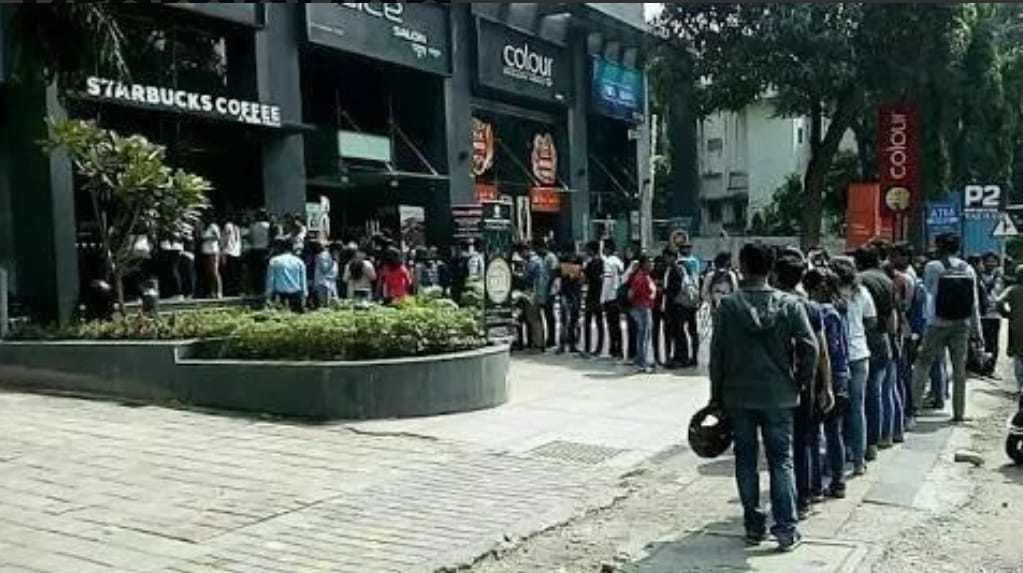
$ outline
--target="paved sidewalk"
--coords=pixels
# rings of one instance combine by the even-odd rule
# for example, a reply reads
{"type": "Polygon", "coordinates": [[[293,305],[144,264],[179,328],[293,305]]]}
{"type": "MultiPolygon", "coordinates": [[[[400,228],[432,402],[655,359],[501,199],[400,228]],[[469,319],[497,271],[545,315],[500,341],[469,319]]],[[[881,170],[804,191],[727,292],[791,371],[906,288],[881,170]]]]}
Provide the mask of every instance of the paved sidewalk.
{"type": "Polygon", "coordinates": [[[599,362],[578,362],[567,358],[514,361],[511,404],[495,410],[419,420],[318,426],[28,394],[0,393],[0,572],[27,571],[50,573],[139,572],[322,572],[429,571],[471,562],[484,554],[613,501],[621,493],[617,479],[628,467],[682,438],[680,421],[691,404],[701,401],[702,382],[669,376],[624,376],[629,370],[599,362]]]}

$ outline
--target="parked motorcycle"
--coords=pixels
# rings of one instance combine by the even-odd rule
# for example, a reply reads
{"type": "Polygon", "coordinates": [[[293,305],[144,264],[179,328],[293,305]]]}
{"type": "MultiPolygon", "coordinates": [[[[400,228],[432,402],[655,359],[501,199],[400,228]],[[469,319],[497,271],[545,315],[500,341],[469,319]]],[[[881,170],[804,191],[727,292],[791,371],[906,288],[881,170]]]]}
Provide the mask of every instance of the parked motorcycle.
{"type": "Polygon", "coordinates": [[[1011,420],[1006,441],[1006,452],[1016,465],[1023,465],[1023,395],[1021,395],[1018,410],[1011,420]]]}

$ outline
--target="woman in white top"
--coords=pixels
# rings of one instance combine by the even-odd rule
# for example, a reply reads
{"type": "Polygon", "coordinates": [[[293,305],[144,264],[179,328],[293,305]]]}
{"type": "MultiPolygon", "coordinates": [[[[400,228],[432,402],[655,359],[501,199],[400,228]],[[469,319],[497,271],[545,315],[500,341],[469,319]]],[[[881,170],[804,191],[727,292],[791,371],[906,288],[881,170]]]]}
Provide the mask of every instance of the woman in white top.
{"type": "Polygon", "coordinates": [[[372,263],[366,258],[365,253],[359,251],[349,263],[345,267],[342,280],[346,283],[346,291],[345,295],[347,299],[368,300],[372,298],[373,288],[376,277],[376,272],[372,263]]]}
{"type": "Polygon", "coordinates": [[[202,266],[206,283],[206,294],[212,298],[222,298],[222,284],[219,270],[221,249],[221,230],[215,221],[211,212],[207,212],[205,224],[201,233],[200,253],[202,257],[202,266]]]}
{"type": "Polygon", "coordinates": [[[242,243],[240,229],[236,224],[229,220],[224,223],[221,239],[221,260],[224,289],[230,297],[240,295],[242,243]]]}
{"type": "Polygon", "coordinates": [[[835,258],[830,265],[838,278],[840,290],[844,304],[839,310],[846,317],[849,352],[850,378],[849,387],[850,409],[847,416],[850,421],[851,438],[849,443],[855,475],[862,475],[866,470],[865,456],[866,450],[866,433],[865,396],[869,367],[870,352],[867,343],[866,331],[877,326],[877,312],[873,300],[866,288],[859,284],[854,263],[849,258],[835,258]]]}

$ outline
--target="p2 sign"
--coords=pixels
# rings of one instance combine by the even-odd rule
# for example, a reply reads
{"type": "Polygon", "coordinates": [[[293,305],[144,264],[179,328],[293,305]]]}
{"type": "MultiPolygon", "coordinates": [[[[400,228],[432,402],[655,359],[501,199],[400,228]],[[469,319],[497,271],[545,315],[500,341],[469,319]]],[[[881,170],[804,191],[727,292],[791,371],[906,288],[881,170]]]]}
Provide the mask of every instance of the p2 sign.
{"type": "Polygon", "coordinates": [[[1000,209],[1002,204],[1001,197],[1002,196],[1001,187],[997,185],[966,185],[964,193],[964,210],[970,211],[983,210],[992,210],[996,211],[1000,209]]]}

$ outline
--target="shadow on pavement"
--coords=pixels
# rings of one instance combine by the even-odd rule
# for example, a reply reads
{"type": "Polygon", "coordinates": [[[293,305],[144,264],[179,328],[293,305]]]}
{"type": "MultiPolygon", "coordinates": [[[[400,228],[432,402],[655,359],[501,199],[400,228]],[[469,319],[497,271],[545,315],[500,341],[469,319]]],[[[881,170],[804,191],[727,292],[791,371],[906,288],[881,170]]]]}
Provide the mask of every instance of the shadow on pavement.
{"type": "Polygon", "coordinates": [[[761,558],[776,554],[773,543],[766,543],[758,548],[747,549],[742,539],[742,519],[738,517],[710,524],[703,530],[692,532],[676,540],[652,543],[646,547],[647,555],[623,568],[625,573],[680,573],[694,571],[727,571],[731,572],[754,571],[750,559],[761,558]]]}
{"type": "Polygon", "coordinates": [[[1019,466],[1011,464],[1006,464],[996,470],[1006,479],[1004,480],[1023,486],[1023,466],[1019,466]]]}
{"type": "Polygon", "coordinates": [[[726,458],[717,460],[697,466],[697,471],[701,476],[720,477],[730,477],[734,476],[734,458],[728,457],[726,458]]]}

